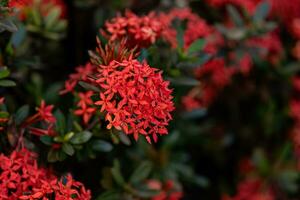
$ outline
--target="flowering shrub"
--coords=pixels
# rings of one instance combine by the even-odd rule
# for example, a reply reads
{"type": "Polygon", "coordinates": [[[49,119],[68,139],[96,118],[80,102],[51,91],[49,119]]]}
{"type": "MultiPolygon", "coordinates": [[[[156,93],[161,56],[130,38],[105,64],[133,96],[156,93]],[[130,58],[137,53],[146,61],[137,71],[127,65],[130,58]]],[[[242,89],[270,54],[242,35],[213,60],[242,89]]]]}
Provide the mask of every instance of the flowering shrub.
{"type": "Polygon", "coordinates": [[[133,1],[120,1],[100,2],[92,0],[2,0],[0,7],[0,199],[9,200],[19,199],[28,200],[50,199],[87,200],[91,199],[104,200],[168,200],[191,199],[257,200],[299,199],[300,135],[300,80],[299,76],[300,40],[300,1],[259,0],[133,1]]]}

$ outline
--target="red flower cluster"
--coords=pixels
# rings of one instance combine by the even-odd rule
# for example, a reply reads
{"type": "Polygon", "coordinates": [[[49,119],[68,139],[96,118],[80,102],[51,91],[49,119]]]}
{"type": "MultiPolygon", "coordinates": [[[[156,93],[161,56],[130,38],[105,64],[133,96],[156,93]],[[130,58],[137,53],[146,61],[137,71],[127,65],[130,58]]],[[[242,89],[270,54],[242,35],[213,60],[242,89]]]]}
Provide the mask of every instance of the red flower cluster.
{"type": "Polygon", "coordinates": [[[71,92],[73,92],[75,88],[79,81],[89,81],[88,76],[92,74],[96,71],[96,67],[90,63],[88,62],[86,65],[82,66],[78,66],[75,73],[69,75],[69,79],[65,82],[65,87],[61,92],[60,90],[60,94],[65,94],[71,92]]]}
{"type": "Polygon", "coordinates": [[[13,151],[9,157],[0,154],[0,167],[1,171],[0,176],[0,198],[3,200],[14,200],[19,199],[24,200],[51,199],[52,197],[57,200],[63,200],[67,199],[71,200],[87,200],[91,199],[91,195],[89,190],[86,190],[82,183],[73,180],[69,174],[66,178],[59,179],[50,171],[46,169],[38,167],[36,154],[25,149],[18,151],[13,151]]]}
{"type": "Polygon", "coordinates": [[[255,180],[246,180],[240,183],[239,184],[237,193],[234,197],[224,196],[223,196],[222,200],[273,200],[275,199],[274,195],[270,189],[264,187],[263,183],[264,182],[258,179],[253,179],[255,180]]]}
{"type": "Polygon", "coordinates": [[[151,198],[151,200],[180,200],[183,196],[183,194],[179,187],[171,180],[168,180],[164,183],[160,182],[156,180],[149,180],[147,184],[150,189],[161,191],[157,195],[151,198]]]}
{"type": "Polygon", "coordinates": [[[79,101],[77,104],[78,107],[80,107],[76,110],[74,112],[75,115],[82,116],[84,124],[87,125],[90,119],[96,111],[96,108],[92,107],[94,104],[91,98],[91,97],[93,94],[93,92],[92,91],[88,91],[84,93],[79,93],[78,96],[80,100],[79,101]]]}
{"type": "Polygon", "coordinates": [[[136,47],[140,48],[142,47],[146,47],[154,43],[160,36],[162,30],[162,26],[160,22],[156,17],[154,13],[151,13],[145,16],[140,17],[129,11],[126,11],[124,16],[118,16],[109,21],[105,25],[105,31],[103,31],[103,35],[106,35],[110,41],[122,40],[122,39],[126,38],[127,42],[127,46],[132,48],[136,47]]]}
{"type": "Polygon", "coordinates": [[[211,6],[216,7],[223,7],[229,4],[236,6],[248,11],[248,12],[253,13],[255,11],[256,7],[261,1],[262,0],[206,0],[211,6]]]}
{"type": "Polygon", "coordinates": [[[177,48],[177,39],[176,37],[177,33],[176,29],[172,26],[172,22],[177,19],[178,20],[187,22],[186,27],[184,34],[184,48],[187,49],[195,40],[206,37],[205,38],[208,42],[207,46],[210,46],[205,48],[211,49],[211,44],[214,44],[216,39],[216,35],[214,35],[215,31],[214,29],[207,24],[205,20],[202,19],[197,15],[191,12],[191,10],[187,8],[183,9],[174,9],[172,10],[168,13],[160,13],[159,18],[162,23],[164,28],[163,29],[162,36],[166,41],[170,43],[173,48],[177,48]]]}
{"type": "Polygon", "coordinates": [[[146,63],[141,63],[130,56],[130,57],[119,62],[114,60],[107,65],[99,65],[96,83],[101,88],[100,98],[101,99],[94,104],[101,106],[101,112],[106,112],[106,116],[105,118],[109,123],[107,127],[109,129],[113,127],[119,130],[123,130],[127,134],[133,134],[135,139],[137,140],[140,134],[144,135],[149,143],[151,143],[150,135],[156,143],[157,139],[157,134],[163,135],[168,133],[166,127],[171,119],[170,113],[174,108],[170,89],[168,89],[169,82],[163,80],[161,73],[158,69],[152,68],[146,63]]]}
{"type": "Polygon", "coordinates": [[[50,11],[54,8],[58,8],[60,11],[60,17],[61,19],[65,18],[66,14],[66,6],[63,0],[42,0],[37,4],[37,1],[31,0],[10,0],[8,6],[9,4],[9,7],[18,9],[20,12],[20,19],[22,20],[26,20],[28,16],[28,13],[29,9],[34,8],[36,4],[39,7],[37,7],[43,16],[47,16],[50,11]]]}

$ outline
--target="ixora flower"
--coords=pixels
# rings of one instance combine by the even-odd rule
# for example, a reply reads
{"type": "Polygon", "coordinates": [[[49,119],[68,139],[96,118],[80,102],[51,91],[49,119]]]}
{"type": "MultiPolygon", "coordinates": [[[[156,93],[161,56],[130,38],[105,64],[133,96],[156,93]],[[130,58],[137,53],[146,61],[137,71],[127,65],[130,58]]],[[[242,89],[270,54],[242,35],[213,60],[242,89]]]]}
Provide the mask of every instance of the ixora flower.
{"type": "Polygon", "coordinates": [[[163,80],[162,73],[157,69],[151,67],[145,62],[141,63],[131,56],[121,61],[112,60],[108,65],[98,65],[98,73],[95,80],[101,91],[99,95],[100,100],[94,103],[102,108],[99,110],[106,113],[105,119],[110,123],[106,127],[110,129],[113,127],[119,130],[123,130],[127,134],[133,134],[136,141],[140,134],[146,137],[147,141],[151,144],[151,136],[155,143],[157,140],[157,134],[162,135],[167,134],[168,132],[166,127],[172,118],[170,112],[174,110],[171,93],[173,91],[168,88],[169,82],[163,80]]]}
{"type": "Polygon", "coordinates": [[[140,17],[129,11],[126,11],[124,16],[118,16],[109,21],[105,22],[105,29],[101,32],[108,37],[109,41],[113,41],[120,40],[127,38],[127,46],[132,48],[135,47],[139,48],[148,46],[154,43],[160,36],[162,30],[162,26],[160,22],[157,18],[153,12],[145,16],[140,17]]]}
{"type": "Polygon", "coordinates": [[[91,199],[91,195],[89,190],[86,190],[82,183],[76,181],[69,175],[60,179],[55,176],[50,170],[44,168],[40,168],[37,163],[37,155],[34,153],[26,149],[22,149],[18,151],[17,150],[13,151],[10,156],[0,155],[0,198],[3,200],[14,200],[19,199],[23,200],[46,199],[51,199],[52,197],[57,200],[69,199],[78,200],[87,200],[91,199]]]}
{"type": "Polygon", "coordinates": [[[263,184],[264,183],[262,180],[258,179],[253,179],[248,180],[245,180],[239,183],[237,191],[237,194],[233,197],[226,196],[224,195],[222,199],[223,200],[273,200],[275,199],[274,195],[270,189],[263,184]]]}

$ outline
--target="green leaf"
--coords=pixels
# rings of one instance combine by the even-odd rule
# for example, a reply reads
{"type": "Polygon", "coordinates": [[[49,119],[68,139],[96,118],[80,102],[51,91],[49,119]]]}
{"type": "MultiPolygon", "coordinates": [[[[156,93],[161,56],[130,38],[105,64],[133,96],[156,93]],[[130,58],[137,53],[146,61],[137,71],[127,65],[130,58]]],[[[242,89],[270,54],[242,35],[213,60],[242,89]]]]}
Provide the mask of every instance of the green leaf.
{"type": "Polygon", "coordinates": [[[7,68],[8,67],[1,67],[0,70],[0,79],[1,79],[5,78],[9,76],[10,72],[7,68]]]}
{"type": "Polygon", "coordinates": [[[14,81],[8,80],[0,80],[0,86],[5,87],[12,87],[16,86],[16,83],[14,81]]]}
{"type": "Polygon", "coordinates": [[[133,173],[130,178],[129,181],[129,182],[133,184],[138,183],[146,179],[149,175],[151,171],[153,166],[152,166],[151,162],[147,161],[145,161],[141,163],[133,173]]]}
{"type": "Polygon", "coordinates": [[[70,156],[74,155],[75,152],[73,146],[71,144],[67,143],[63,143],[62,148],[65,153],[70,156]]]}
{"type": "Polygon", "coordinates": [[[131,146],[131,142],[129,138],[126,134],[122,132],[118,132],[117,134],[118,134],[120,141],[124,144],[129,146],[130,144],[131,146]]]}
{"type": "Polygon", "coordinates": [[[55,123],[57,131],[60,133],[64,133],[66,128],[66,121],[65,117],[61,111],[60,110],[56,110],[54,113],[54,115],[56,119],[56,123],[55,123]]]}
{"type": "Polygon", "coordinates": [[[92,142],[92,148],[97,151],[106,152],[110,152],[113,148],[112,144],[106,141],[102,140],[96,140],[92,142]]]}
{"type": "Polygon", "coordinates": [[[256,22],[260,22],[264,20],[265,20],[265,19],[268,15],[270,11],[270,7],[271,9],[269,2],[265,0],[266,1],[261,2],[257,7],[255,12],[253,16],[253,21],[256,22]]]}
{"type": "Polygon", "coordinates": [[[240,27],[244,25],[242,17],[241,17],[239,12],[236,8],[231,5],[227,6],[226,8],[230,16],[230,18],[231,18],[235,25],[240,27]]]}
{"type": "Polygon", "coordinates": [[[121,173],[120,166],[120,164],[118,160],[114,160],[114,164],[112,170],[111,168],[111,172],[112,174],[114,179],[118,185],[123,186],[124,186],[126,182],[125,181],[121,173]]]}
{"type": "Polygon", "coordinates": [[[85,143],[92,137],[92,133],[88,131],[82,131],[84,132],[77,133],[71,138],[70,142],[73,144],[81,144],[85,143]]]}
{"type": "Polygon", "coordinates": [[[100,89],[93,85],[82,81],[79,81],[79,85],[83,87],[84,89],[89,90],[96,92],[100,92],[100,89]]]}
{"type": "Polygon", "coordinates": [[[44,135],[40,137],[40,141],[44,143],[44,144],[49,146],[53,144],[53,138],[47,135],[44,135]]]}
{"type": "Polygon", "coordinates": [[[29,113],[29,105],[25,105],[20,108],[18,110],[15,115],[15,121],[17,125],[19,125],[28,117],[29,113]]]}
{"type": "Polygon", "coordinates": [[[189,46],[188,50],[188,54],[190,55],[200,51],[203,49],[206,43],[207,42],[203,39],[199,39],[195,41],[189,46]]]}
{"type": "Polygon", "coordinates": [[[26,36],[26,29],[24,25],[19,24],[18,27],[19,27],[18,31],[14,32],[11,38],[11,42],[13,46],[13,47],[17,48],[15,47],[19,47],[24,40],[26,36]]]}
{"type": "Polygon", "coordinates": [[[177,31],[177,35],[176,35],[178,47],[179,49],[183,49],[184,45],[184,31],[182,27],[180,26],[178,26],[177,31]]]}
{"type": "Polygon", "coordinates": [[[53,7],[55,8],[52,8],[45,18],[45,24],[46,30],[48,30],[57,23],[61,14],[61,9],[57,7],[53,7]]]}

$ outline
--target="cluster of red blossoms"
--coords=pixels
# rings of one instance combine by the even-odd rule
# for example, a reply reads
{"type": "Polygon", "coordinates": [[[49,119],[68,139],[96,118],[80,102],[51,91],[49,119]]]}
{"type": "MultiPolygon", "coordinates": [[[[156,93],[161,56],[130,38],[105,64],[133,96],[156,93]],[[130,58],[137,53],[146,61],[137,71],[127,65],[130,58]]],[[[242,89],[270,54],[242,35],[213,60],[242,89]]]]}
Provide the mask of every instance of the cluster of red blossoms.
{"type": "Polygon", "coordinates": [[[175,183],[175,182],[171,180],[167,180],[167,181],[163,183],[159,181],[155,180],[149,180],[147,183],[148,187],[153,190],[157,190],[160,191],[159,194],[158,194],[151,198],[151,200],[179,200],[183,197],[183,193],[182,192],[175,183]]]}
{"type": "Polygon", "coordinates": [[[63,0],[43,0],[39,1],[29,0],[11,0],[8,2],[8,6],[11,8],[17,9],[20,13],[20,15],[19,15],[21,20],[26,20],[29,15],[29,10],[36,6],[33,5],[37,5],[39,7],[37,7],[42,15],[43,16],[47,16],[50,11],[54,8],[58,8],[60,11],[60,17],[61,19],[65,18],[66,14],[66,6],[63,0]]]}
{"type": "Polygon", "coordinates": [[[205,50],[209,52],[214,52],[216,51],[215,47],[216,43],[221,42],[219,36],[214,28],[208,25],[205,20],[201,18],[197,15],[193,13],[189,8],[182,9],[174,9],[167,13],[160,13],[159,16],[160,21],[164,27],[162,33],[162,38],[168,42],[174,48],[176,48],[178,44],[176,36],[178,31],[174,28],[173,23],[176,19],[182,22],[186,22],[186,28],[183,35],[184,43],[184,48],[186,49],[196,40],[202,38],[206,38],[207,42],[205,50]]]}
{"type": "Polygon", "coordinates": [[[273,200],[276,198],[275,197],[271,190],[265,187],[262,180],[258,179],[250,179],[239,183],[238,189],[237,190],[237,194],[234,196],[233,197],[225,196],[222,197],[222,200],[273,200]]]}
{"type": "Polygon", "coordinates": [[[62,200],[68,199],[71,200],[87,200],[91,199],[91,195],[89,190],[86,190],[82,183],[76,181],[69,175],[61,179],[55,176],[51,171],[44,168],[38,167],[36,154],[27,150],[28,149],[23,149],[19,151],[13,151],[9,157],[4,155],[0,155],[0,198],[3,200],[14,200],[18,199],[23,200],[36,200],[41,199],[45,200],[49,199],[62,200]]]}
{"type": "Polygon", "coordinates": [[[133,134],[134,138],[137,140],[140,134],[144,135],[149,143],[151,143],[151,136],[156,143],[157,139],[157,134],[168,134],[166,127],[171,119],[170,113],[174,108],[170,89],[168,89],[169,82],[163,80],[161,73],[156,69],[151,67],[144,62],[142,64],[131,56],[119,62],[114,60],[106,65],[99,65],[96,82],[101,89],[99,101],[95,102],[95,104],[101,106],[101,112],[105,112],[106,114],[105,118],[109,123],[107,127],[109,129],[113,127],[119,130],[123,130],[127,134],[133,134]]]}
{"type": "Polygon", "coordinates": [[[105,31],[102,31],[103,35],[107,36],[110,41],[114,41],[118,40],[120,41],[126,37],[127,42],[127,46],[132,48],[136,47],[140,48],[142,47],[146,47],[154,43],[160,36],[162,30],[162,26],[160,22],[157,18],[153,12],[145,16],[140,17],[129,11],[125,11],[125,16],[118,16],[105,23],[105,31]]]}

